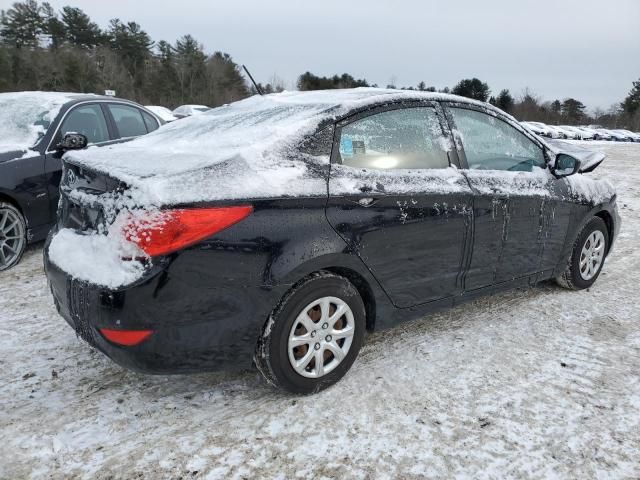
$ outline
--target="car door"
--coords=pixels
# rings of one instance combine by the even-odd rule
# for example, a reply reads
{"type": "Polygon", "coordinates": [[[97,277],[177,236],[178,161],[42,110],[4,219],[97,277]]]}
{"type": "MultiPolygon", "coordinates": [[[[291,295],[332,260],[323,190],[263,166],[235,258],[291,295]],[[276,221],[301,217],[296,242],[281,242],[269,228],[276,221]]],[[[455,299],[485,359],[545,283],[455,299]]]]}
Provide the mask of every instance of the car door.
{"type": "Polygon", "coordinates": [[[471,261],[465,276],[465,291],[534,274],[542,270],[545,244],[549,253],[565,232],[569,213],[558,200],[563,184],[553,176],[547,167],[544,147],[504,119],[472,106],[460,105],[447,107],[448,116],[453,128],[463,170],[474,192],[474,236],[471,261]]]}
{"type": "Polygon", "coordinates": [[[460,275],[468,253],[471,218],[472,193],[464,177],[456,168],[457,156],[443,127],[440,107],[435,104],[392,105],[364,112],[342,121],[336,127],[329,184],[329,197],[326,211],[329,222],[347,243],[348,249],[358,255],[396,306],[407,307],[451,296],[461,291],[460,275]]]}
{"type": "Polygon", "coordinates": [[[47,177],[47,188],[49,196],[49,213],[51,219],[55,218],[58,202],[62,163],[61,159],[64,152],[56,148],[66,133],[74,132],[86,135],[89,145],[104,145],[114,140],[113,130],[109,126],[100,102],[79,104],[71,108],[63,118],[59,127],[56,132],[46,153],[45,164],[45,169],[47,177]]]}
{"type": "Polygon", "coordinates": [[[148,133],[159,128],[159,123],[153,116],[142,110],[133,106],[119,103],[108,103],[108,109],[115,125],[117,138],[126,139],[137,137],[148,133]]]}

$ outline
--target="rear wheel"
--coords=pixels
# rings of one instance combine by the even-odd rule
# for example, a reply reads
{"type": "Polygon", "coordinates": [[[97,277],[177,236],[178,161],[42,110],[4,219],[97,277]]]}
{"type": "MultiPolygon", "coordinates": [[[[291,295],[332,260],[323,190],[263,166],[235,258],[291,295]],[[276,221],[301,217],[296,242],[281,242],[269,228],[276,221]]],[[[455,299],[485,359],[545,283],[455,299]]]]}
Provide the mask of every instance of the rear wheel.
{"type": "Polygon", "coordinates": [[[27,244],[26,233],[26,224],[20,211],[10,204],[5,202],[0,202],[0,271],[8,269],[18,263],[23,254],[27,244]]]}
{"type": "Polygon", "coordinates": [[[604,221],[598,217],[594,217],[583,229],[574,243],[572,255],[564,271],[556,280],[563,287],[575,290],[583,289],[589,287],[596,281],[603,267],[609,245],[609,235],[607,227],[604,221]]]}
{"type": "Polygon", "coordinates": [[[349,369],[355,360],[363,341],[365,326],[365,310],[363,302],[355,287],[346,279],[328,272],[318,272],[302,281],[289,292],[270,316],[256,349],[255,363],[266,380],[273,385],[298,394],[306,394],[319,391],[339,381],[349,369]]]}

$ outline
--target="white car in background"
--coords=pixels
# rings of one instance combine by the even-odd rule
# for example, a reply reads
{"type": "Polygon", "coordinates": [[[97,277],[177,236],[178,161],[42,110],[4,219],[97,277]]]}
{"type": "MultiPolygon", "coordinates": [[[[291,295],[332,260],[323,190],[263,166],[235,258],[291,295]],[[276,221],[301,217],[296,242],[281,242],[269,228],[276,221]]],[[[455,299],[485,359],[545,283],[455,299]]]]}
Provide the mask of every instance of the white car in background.
{"type": "Polygon", "coordinates": [[[577,127],[572,127],[580,132],[581,132],[583,141],[584,140],[591,140],[598,139],[599,137],[598,132],[588,128],[589,127],[575,126],[577,127]]]}
{"type": "Polygon", "coordinates": [[[571,127],[565,126],[558,126],[554,127],[556,128],[562,132],[565,136],[565,138],[570,139],[578,139],[580,138],[577,132],[572,129],[571,127]]]}
{"type": "Polygon", "coordinates": [[[582,127],[588,129],[594,132],[594,140],[606,140],[608,141],[612,139],[611,135],[605,131],[604,130],[600,131],[599,130],[591,127],[582,127]]]}
{"type": "Polygon", "coordinates": [[[640,134],[632,132],[628,130],[624,129],[614,129],[613,132],[616,133],[626,136],[629,141],[638,142],[640,142],[640,134]]]}
{"type": "Polygon", "coordinates": [[[585,134],[582,131],[575,127],[566,125],[562,125],[561,128],[566,131],[571,132],[574,134],[573,139],[577,139],[581,140],[584,139],[585,134]]]}
{"type": "Polygon", "coordinates": [[[550,125],[546,125],[546,126],[551,132],[551,138],[558,139],[566,139],[567,137],[566,133],[564,132],[556,126],[550,125]]]}
{"type": "Polygon", "coordinates": [[[165,122],[168,123],[179,119],[175,116],[174,116],[171,110],[165,107],[161,106],[146,106],[144,107],[151,111],[159,117],[165,122]]]}
{"type": "Polygon", "coordinates": [[[208,106],[202,105],[182,105],[173,110],[173,115],[178,118],[183,118],[194,115],[198,115],[206,112],[212,109],[208,106]]]}
{"type": "Polygon", "coordinates": [[[547,137],[551,137],[551,132],[546,125],[540,122],[529,122],[525,121],[520,123],[534,133],[538,135],[547,137]]]}
{"type": "Polygon", "coordinates": [[[609,134],[611,138],[611,140],[616,141],[627,141],[627,139],[626,135],[620,134],[613,130],[602,129],[598,129],[597,132],[600,133],[609,134]]]}

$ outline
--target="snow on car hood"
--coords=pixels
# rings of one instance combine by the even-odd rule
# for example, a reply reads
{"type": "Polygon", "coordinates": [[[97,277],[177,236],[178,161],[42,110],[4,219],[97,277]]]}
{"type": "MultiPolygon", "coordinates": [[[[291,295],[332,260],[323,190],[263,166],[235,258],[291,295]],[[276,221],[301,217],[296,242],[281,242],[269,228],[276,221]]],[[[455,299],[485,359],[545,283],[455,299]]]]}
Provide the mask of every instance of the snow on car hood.
{"type": "MultiPolygon", "coordinates": [[[[370,88],[306,92],[291,92],[262,96],[257,95],[171,124],[128,143],[68,153],[66,160],[106,173],[125,182],[138,192],[146,196],[148,202],[157,205],[239,198],[262,198],[303,195],[326,195],[325,177],[318,175],[318,169],[329,164],[329,156],[302,159],[296,149],[306,135],[313,133],[323,122],[337,119],[354,109],[382,101],[409,100],[419,99],[472,101],[451,95],[370,88]]],[[[493,109],[485,103],[473,102],[488,109],[493,109]]]]}
{"type": "Polygon", "coordinates": [[[79,95],[78,94],[53,92],[34,92],[0,93],[0,152],[19,151],[24,151],[35,145],[46,131],[51,122],[55,119],[63,105],[79,95]]]}
{"type": "Polygon", "coordinates": [[[571,156],[579,160],[581,164],[579,171],[580,173],[592,171],[606,158],[606,154],[600,151],[589,149],[570,142],[559,140],[546,140],[546,143],[555,154],[563,153],[571,156]]]}

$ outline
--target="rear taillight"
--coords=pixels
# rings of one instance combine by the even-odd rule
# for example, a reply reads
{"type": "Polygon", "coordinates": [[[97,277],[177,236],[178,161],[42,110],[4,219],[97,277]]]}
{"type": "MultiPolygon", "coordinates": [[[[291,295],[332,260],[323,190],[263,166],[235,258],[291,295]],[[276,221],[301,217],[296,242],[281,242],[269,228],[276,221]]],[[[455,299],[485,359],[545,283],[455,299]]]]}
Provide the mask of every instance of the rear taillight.
{"type": "Polygon", "coordinates": [[[195,244],[235,224],[250,215],[253,210],[253,206],[232,206],[228,207],[191,209],[181,209],[165,210],[149,219],[134,217],[124,227],[125,238],[129,241],[134,243],[149,256],[159,256],[168,254],[195,244]]]}
{"type": "Polygon", "coordinates": [[[99,329],[101,333],[106,339],[112,343],[124,346],[134,346],[143,342],[153,334],[153,330],[125,330],[103,329],[99,329]]]}

